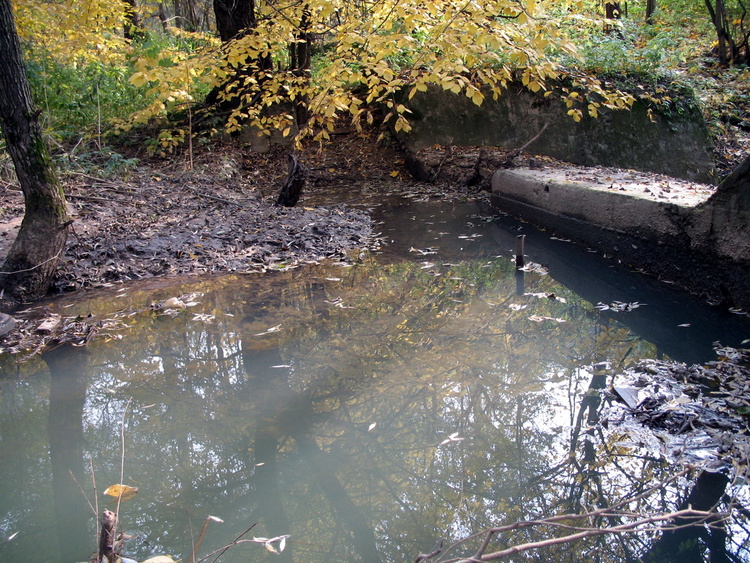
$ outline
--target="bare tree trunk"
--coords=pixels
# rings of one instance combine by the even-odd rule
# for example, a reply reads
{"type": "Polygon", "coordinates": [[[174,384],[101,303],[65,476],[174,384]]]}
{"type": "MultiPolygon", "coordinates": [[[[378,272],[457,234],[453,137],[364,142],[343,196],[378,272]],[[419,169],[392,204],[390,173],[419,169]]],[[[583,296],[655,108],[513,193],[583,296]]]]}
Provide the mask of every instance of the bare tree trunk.
{"type": "Polygon", "coordinates": [[[169,34],[169,25],[168,21],[169,19],[163,2],[160,2],[158,10],[158,17],[161,23],[164,32],[169,34]]]}
{"type": "Polygon", "coordinates": [[[653,16],[656,10],[657,4],[657,0],[647,0],[646,5],[646,12],[645,19],[646,23],[651,24],[653,23],[653,16]]]}
{"type": "MultiPolygon", "coordinates": [[[[309,81],[310,75],[312,40],[312,35],[309,31],[311,14],[307,5],[303,11],[299,27],[299,32],[294,43],[290,44],[289,50],[290,54],[290,69],[294,75],[309,81]]],[[[295,99],[294,103],[296,124],[298,128],[302,128],[307,122],[309,118],[308,106],[309,98],[306,94],[295,99]]]]}
{"type": "Polygon", "coordinates": [[[620,19],[622,15],[620,2],[614,2],[607,1],[605,4],[605,19],[620,19]]]}
{"type": "Polygon", "coordinates": [[[59,259],[64,250],[69,222],[64,194],[44,140],[38,118],[39,113],[34,109],[10,2],[10,0],[0,0],[0,122],[25,200],[25,213],[21,228],[0,270],[0,288],[8,302],[35,299],[44,295],[48,289],[59,259]]]}
{"type": "Polygon", "coordinates": [[[306,182],[308,173],[306,168],[293,154],[289,154],[289,171],[287,179],[279,194],[276,205],[288,207],[293,207],[297,204],[306,182]]]}

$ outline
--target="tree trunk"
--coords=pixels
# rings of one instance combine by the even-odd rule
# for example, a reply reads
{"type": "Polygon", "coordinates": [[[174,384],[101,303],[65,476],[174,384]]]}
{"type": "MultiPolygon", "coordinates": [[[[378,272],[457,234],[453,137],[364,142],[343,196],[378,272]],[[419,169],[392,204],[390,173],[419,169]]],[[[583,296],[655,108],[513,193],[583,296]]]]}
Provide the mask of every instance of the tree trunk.
{"type": "Polygon", "coordinates": [[[620,19],[622,14],[621,9],[621,2],[611,2],[607,1],[609,2],[605,2],[605,19],[620,19]]]}
{"type": "Polygon", "coordinates": [[[276,205],[288,207],[294,207],[297,203],[304,187],[306,183],[308,172],[305,166],[300,163],[296,156],[289,154],[289,171],[287,179],[279,194],[276,205]]]}
{"type": "Polygon", "coordinates": [[[646,12],[645,19],[646,23],[651,24],[653,23],[653,16],[656,10],[657,4],[657,0],[647,0],[646,5],[646,12]]]}
{"type": "Polygon", "coordinates": [[[222,42],[226,42],[240,35],[244,30],[254,28],[256,24],[255,9],[255,4],[254,0],[215,0],[213,2],[217,28],[222,42]]]}
{"type": "Polygon", "coordinates": [[[64,193],[52,163],[32,101],[11,6],[10,0],[0,0],[0,122],[25,200],[25,215],[19,232],[0,270],[0,286],[7,304],[14,301],[32,300],[43,296],[47,291],[59,259],[64,250],[69,224],[64,193]]]}

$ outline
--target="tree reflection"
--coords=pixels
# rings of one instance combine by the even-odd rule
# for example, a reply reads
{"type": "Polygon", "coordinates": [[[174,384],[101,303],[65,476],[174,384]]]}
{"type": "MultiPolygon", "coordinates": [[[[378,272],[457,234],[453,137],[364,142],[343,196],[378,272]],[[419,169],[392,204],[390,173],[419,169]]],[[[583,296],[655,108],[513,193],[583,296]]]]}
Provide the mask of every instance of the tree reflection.
{"type": "MultiPolygon", "coordinates": [[[[188,554],[191,550],[191,524],[212,514],[226,522],[209,527],[200,552],[216,550],[257,522],[253,534],[266,537],[292,534],[280,561],[404,561],[431,550],[441,537],[449,544],[495,525],[611,506],[623,498],[633,498],[633,511],[678,508],[685,482],[637,499],[654,482],[671,476],[674,468],[626,449],[596,426],[605,375],[584,367],[604,359],[612,361],[653,355],[655,349],[546,276],[526,271],[520,288],[511,260],[495,260],[430,266],[408,262],[382,267],[367,262],[346,270],[332,267],[285,272],[247,284],[247,279],[194,283],[185,290],[204,292],[198,312],[182,311],[171,317],[147,307],[154,294],[144,295],[139,311],[126,318],[133,326],[121,341],[92,343],[86,408],[69,417],[84,421],[85,439],[95,454],[99,482],[113,483],[119,476],[120,452],[115,448],[124,418],[126,481],[142,491],[122,507],[121,519],[128,530],[138,531],[128,553],[140,559],[159,553],[188,554]]],[[[588,538],[573,549],[550,548],[545,557],[563,560],[623,561],[648,553],[654,543],[650,534],[615,541],[588,538]]],[[[252,561],[265,559],[263,546],[251,544],[233,547],[221,560],[252,561]]],[[[516,531],[502,542],[536,541],[559,533],[528,528],[516,531]]],[[[613,516],[600,516],[598,524],[617,524],[613,516]]]]}
{"type": "Polygon", "coordinates": [[[85,348],[67,344],[44,352],[42,356],[50,371],[49,419],[48,430],[54,504],[55,525],[59,542],[59,557],[61,561],[82,561],[91,553],[93,535],[89,535],[89,525],[93,516],[88,506],[82,489],[87,483],[83,465],[84,435],[82,422],[86,395],[87,379],[86,370],[88,354],[85,348]]]}

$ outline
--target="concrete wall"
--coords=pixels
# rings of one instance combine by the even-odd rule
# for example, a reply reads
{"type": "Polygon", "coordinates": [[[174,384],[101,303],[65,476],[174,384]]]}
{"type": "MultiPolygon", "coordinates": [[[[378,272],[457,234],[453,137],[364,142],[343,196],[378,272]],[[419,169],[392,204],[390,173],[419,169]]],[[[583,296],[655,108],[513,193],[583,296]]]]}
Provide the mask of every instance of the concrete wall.
{"type": "Polygon", "coordinates": [[[497,170],[492,178],[493,199],[496,206],[556,233],[596,248],[605,254],[666,281],[675,283],[713,302],[750,310],[750,156],[723,182],[708,200],[697,206],[674,204],[601,188],[601,184],[566,180],[564,176],[523,169],[497,170]]]}
{"type": "Polygon", "coordinates": [[[685,110],[682,115],[666,116],[656,115],[653,123],[649,118],[646,105],[637,102],[631,111],[614,111],[603,109],[598,120],[586,116],[577,124],[568,114],[563,102],[532,93],[519,85],[513,85],[497,101],[487,96],[482,106],[477,106],[463,94],[453,94],[435,86],[405,103],[413,113],[412,119],[413,131],[401,137],[408,149],[415,151],[437,144],[450,145],[496,146],[513,149],[523,146],[549,123],[541,137],[526,149],[529,153],[548,156],[586,166],[607,166],[661,173],[688,180],[713,183],[712,144],[702,117],[697,110],[685,110]]]}

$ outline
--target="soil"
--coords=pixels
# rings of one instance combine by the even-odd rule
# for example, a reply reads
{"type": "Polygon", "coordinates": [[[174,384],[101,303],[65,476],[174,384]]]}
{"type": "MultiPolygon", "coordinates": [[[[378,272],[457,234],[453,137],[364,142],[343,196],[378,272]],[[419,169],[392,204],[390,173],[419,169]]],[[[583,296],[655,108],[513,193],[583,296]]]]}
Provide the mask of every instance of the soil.
{"type": "MultiPolygon", "coordinates": [[[[191,168],[183,158],[145,162],[122,176],[105,178],[81,171],[64,171],[62,177],[73,223],[64,257],[52,285],[51,293],[67,292],[100,285],[166,275],[261,269],[280,262],[329,258],[344,258],[349,250],[375,244],[371,222],[366,212],[343,206],[329,207],[308,207],[304,200],[295,208],[276,206],[275,200],[286,177],[286,151],[279,150],[265,155],[247,152],[228,144],[197,154],[191,168]]],[[[347,143],[339,143],[339,150],[305,155],[304,160],[311,169],[310,192],[335,169],[338,182],[361,182],[380,178],[385,166],[392,168],[393,156],[385,150],[354,161],[347,143]]],[[[23,209],[22,195],[13,184],[5,184],[0,190],[0,258],[5,255],[20,225],[23,209]]]]}

